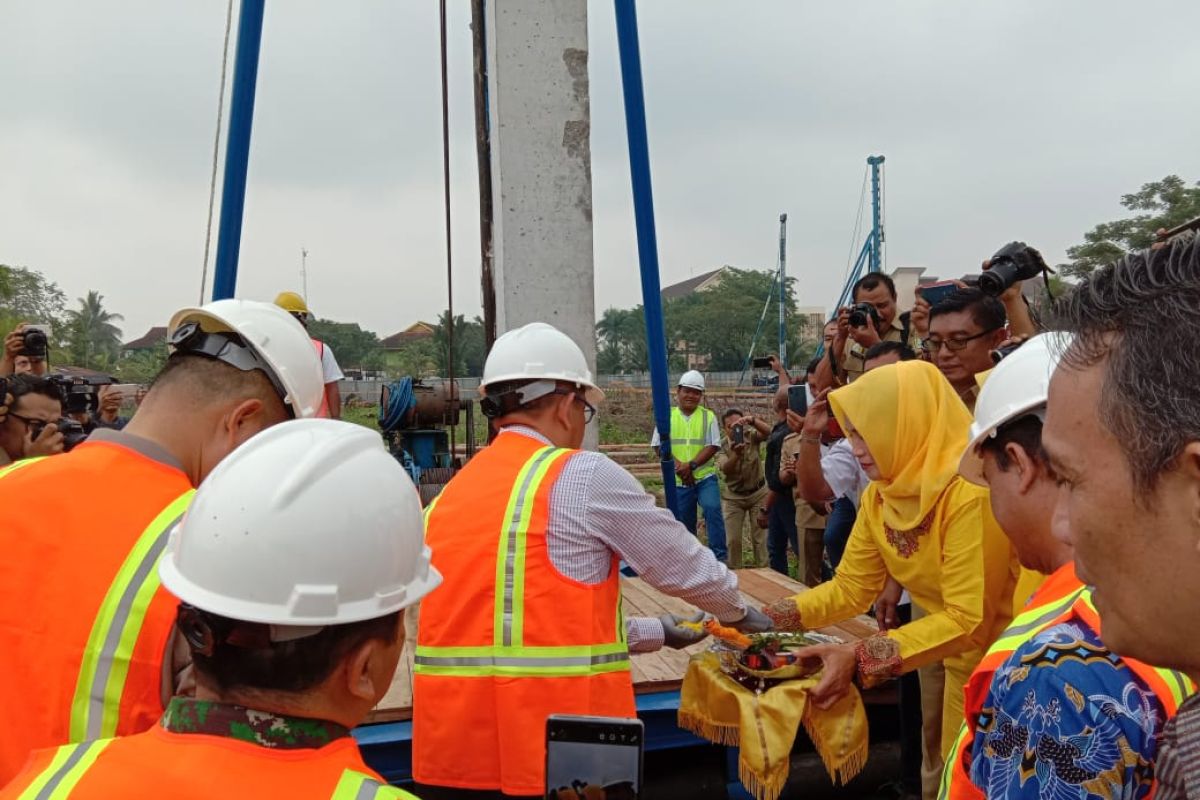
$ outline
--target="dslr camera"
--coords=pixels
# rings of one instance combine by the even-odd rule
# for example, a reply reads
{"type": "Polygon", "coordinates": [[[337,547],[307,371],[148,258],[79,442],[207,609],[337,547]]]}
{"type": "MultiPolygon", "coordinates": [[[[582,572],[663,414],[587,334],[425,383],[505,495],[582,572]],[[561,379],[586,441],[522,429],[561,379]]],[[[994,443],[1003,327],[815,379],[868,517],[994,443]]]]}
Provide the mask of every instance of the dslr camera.
{"type": "Polygon", "coordinates": [[[1019,281],[1030,279],[1050,271],[1040,253],[1023,242],[1013,241],[1001,248],[990,260],[990,268],[979,275],[978,282],[979,288],[989,296],[997,297],[1019,281]]]}
{"type": "Polygon", "coordinates": [[[98,409],[98,394],[100,386],[108,385],[114,382],[110,376],[79,376],[53,375],[49,378],[57,387],[61,395],[64,413],[68,415],[79,413],[94,414],[98,409]]]}
{"type": "Polygon", "coordinates": [[[859,302],[850,307],[850,312],[848,320],[851,327],[866,327],[869,321],[877,327],[880,321],[880,317],[876,308],[869,303],[859,302]]]}
{"type": "Polygon", "coordinates": [[[49,343],[48,338],[48,327],[40,325],[26,325],[22,333],[22,346],[18,354],[26,357],[44,360],[48,358],[49,343]]]}
{"type": "Polygon", "coordinates": [[[32,439],[38,439],[47,425],[54,424],[63,437],[63,451],[68,452],[87,438],[90,432],[87,427],[67,416],[51,422],[38,421],[29,423],[29,434],[32,439]]]}

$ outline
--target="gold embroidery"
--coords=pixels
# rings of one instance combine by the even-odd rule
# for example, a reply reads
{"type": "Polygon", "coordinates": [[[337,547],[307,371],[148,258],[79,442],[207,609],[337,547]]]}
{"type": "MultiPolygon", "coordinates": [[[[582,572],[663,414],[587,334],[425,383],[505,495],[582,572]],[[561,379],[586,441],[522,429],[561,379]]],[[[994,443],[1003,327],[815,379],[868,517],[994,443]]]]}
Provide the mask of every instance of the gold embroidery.
{"type": "Polygon", "coordinates": [[[928,533],[932,525],[933,511],[914,529],[905,531],[898,531],[888,526],[884,527],[886,539],[896,550],[899,555],[904,558],[909,558],[916,553],[920,545],[920,538],[928,533]]]}

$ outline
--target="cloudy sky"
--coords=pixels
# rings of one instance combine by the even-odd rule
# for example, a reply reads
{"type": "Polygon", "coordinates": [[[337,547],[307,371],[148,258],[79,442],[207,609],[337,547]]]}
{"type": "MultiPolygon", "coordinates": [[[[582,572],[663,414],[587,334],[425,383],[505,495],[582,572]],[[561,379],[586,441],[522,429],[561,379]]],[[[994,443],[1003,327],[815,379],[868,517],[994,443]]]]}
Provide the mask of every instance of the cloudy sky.
{"type": "MultiPolygon", "coordinates": [[[[942,276],[962,274],[1007,240],[1022,237],[1056,260],[1095,223],[1120,216],[1119,196],[1170,173],[1200,180],[1200,107],[1195,102],[1200,66],[1200,3],[1055,0],[722,3],[644,0],[639,9],[663,285],[724,264],[772,267],[779,212],[789,212],[789,261],[803,304],[832,305],[845,271],[867,154],[886,154],[888,265],[923,266],[942,276]]],[[[226,0],[0,1],[0,262],[40,269],[73,298],[97,288],[133,338],[199,294],[226,0]]],[[[299,288],[300,247],[309,249],[309,297],[316,313],[387,335],[446,307],[442,217],[437,5],[433,0],[267,0],[238,295],[268,299],[282,288],[299,288]]],[[[597,310],[640,302],[612,5],[598,0],[589,6],[597,310]]],[[[450,54],[456,310],[479,313],[478,254],[468,2],[451,0],[450,54]]]]}

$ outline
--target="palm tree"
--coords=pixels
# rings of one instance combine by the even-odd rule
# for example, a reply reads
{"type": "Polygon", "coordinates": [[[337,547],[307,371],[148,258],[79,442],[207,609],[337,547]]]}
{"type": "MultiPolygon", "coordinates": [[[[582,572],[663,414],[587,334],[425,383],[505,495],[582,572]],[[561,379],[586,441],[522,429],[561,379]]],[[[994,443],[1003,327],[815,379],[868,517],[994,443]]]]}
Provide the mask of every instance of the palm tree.
{"type": "Polygon", "coordinates": [[[123,321],[123,316],[103,309],[103,295],[92,289],[85,298],[79,298],[79,309],[68,312],[69,332],[70,339],[68,349],[73,360],[88,368],[107,364],[116,360],[120,349],[122,330],[113,323],[123,321]]]}

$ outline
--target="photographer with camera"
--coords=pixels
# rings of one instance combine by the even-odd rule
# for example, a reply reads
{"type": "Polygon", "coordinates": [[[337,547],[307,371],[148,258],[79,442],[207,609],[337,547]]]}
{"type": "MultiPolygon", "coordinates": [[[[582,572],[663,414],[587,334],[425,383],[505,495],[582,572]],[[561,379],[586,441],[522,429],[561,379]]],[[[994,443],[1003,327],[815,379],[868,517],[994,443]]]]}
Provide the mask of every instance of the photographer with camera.
{"type": "MultiPolygon", "coordinates": [[[[977,288],[1000,301],[1003,306],[1011,335],[1023,339],[1037,335],[1040,328],[1034,319],[1023,293],[1023,280],[1053,273],[1037,250],[1021,242],[1012,242],[1002,248],[991,258],[983,262],[981,275],[952,282],[960,288],[977,288]]],[[[932,306],[925,292],[928,286],[917,286],[911,317],[912,328],[922,340],[929,335],[929,314],[932,306]]]]}
{"type": "Polygon", "coordinates": [[[818,387],[824,389],[851,382],[865,372],[866,350],[883,341],[901,342],[915,348],[919,342],[919,338],[911,327],[909,315],[898,315],[896,288],[891,276],[881,273],[870,273],[856,282],[852,290],[853,305],[839,309],[836,317],[837,329],[832,344],[826,348],[828,357],[823,359],[817,369],[815,382],[818,387]]]}
{"type": "Polygon", "coordinates": [[[6,379],[7,392],[11,398],[6,416],[0,424],[0,467],[23,459],[56,455],[64,451],[64,438],[59,429],[62,415],[62,400],[58,387],[48,379],[30,375],[19,375],[6,379]]]}
{"type": "Polygon", "coordinates": [[[767,492],[759,446],[771,434],[771,425],[753,415],[744,415],[738,408],[728,408],[721,417],[725,435],[715,461],[725,478],[721,491],[721,497],[728,549],[728,565],[732,570],[743,567],[742,541],[744,524],[749,516],[753,557],[749,567],[761,567],[767,564],[766,538],[767,514],[765,503],[767,492]]]}
{"type": "Polygon", "coordinates": [[[929,313],[929,334],[921,344],[929,360],[942,372],[969,410],[973,410],[979,387],[975,376],[991,369],[994,365],[992,351],[1009,338],[1004,307],[996,298],[974,288],[964,288],[956,291],[933,306],[929,313]]]}
{"type": "Polygon", "coordinates": [[[22,322],[5,337],[3,357],[0,361],[0,376],[25,373],[44,377],[48,371],[49,343],[48,336],[49,330],[47,326],[38,325],[22,322]],[[22,369],[18,369],[18,362],[23,359],[22,369]]]}

